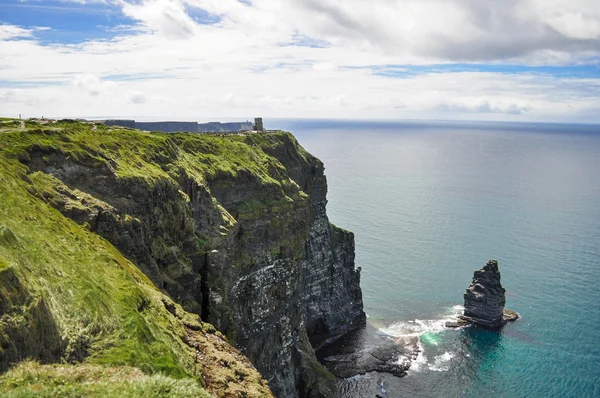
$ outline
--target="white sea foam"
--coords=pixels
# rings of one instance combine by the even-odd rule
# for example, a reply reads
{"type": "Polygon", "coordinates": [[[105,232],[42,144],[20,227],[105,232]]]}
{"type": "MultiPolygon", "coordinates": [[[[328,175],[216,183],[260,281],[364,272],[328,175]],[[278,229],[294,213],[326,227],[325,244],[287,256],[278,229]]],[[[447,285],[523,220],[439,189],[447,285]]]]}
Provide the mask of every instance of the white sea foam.
{"type": "MultiPolygon", "coordinates": [[[[435,371],[448,371],[450,368],[450,362],[454,355],[448,351],[441,355],[433,357],[433,361],[429,361],[425,352],[427,345],[438,345],[437,334],[447,329],[446,322],[458,320],[458,316],[463,313],[464,307],[460,305],[454,305],[441,319],[431,320],[427,320],[417,319],[409,321],[402,321],[393,323],[386,327],[380,329],[381,332],[396,338],[418,338],[418,355],[412,361],[409,371],[416,372],[428,369],[435,371]]],[[[398,361],[412,360],[406,358],[398,361]]]]}
{"type": "Polygon", "coordinates": [[[363,375],[360,374],[345,378],[344,380],[348,381],[359,380],[365,377],[364,376],[364,375],[363,375]]]}
{"type": "Polygon", "coordinates": [[[434,357],[433,363],[428,366],[429,370],[441,372],[450,370],[450,366],[451,362],[455,355],[449,352],[445,352],[444,354],[434,357]]]}
{"type": "Polygon", "coordinates": [[[406,366],[407,365],[411,365],[411,358],[402,356],[400,356],[397,361],[396,364],[402,367],[406,366]]]}
{"type": "Polygon", "coordinates": [[[393,323],[386,327],[380,329],[382,332],[394,337],[419,337],[426,333],[438,333],[446,329],[446,322],[458,320],[458,316],[463,313],[464,307],[459,305],[454,305],[442,319],[432,320],[423,320],[419,319],[408,321],[402,321],[393,323]]]}
{"type": "Polygon", "coordinates": [[[419,340],[418,344],[419,352],[417,356],[412,362],[410,369],[409,367],[409,372],[418,372],[423,370],[427,368],[427,361],[428,361],[426,356],[424,353],[422,344],[421,344],[419,340]]]}

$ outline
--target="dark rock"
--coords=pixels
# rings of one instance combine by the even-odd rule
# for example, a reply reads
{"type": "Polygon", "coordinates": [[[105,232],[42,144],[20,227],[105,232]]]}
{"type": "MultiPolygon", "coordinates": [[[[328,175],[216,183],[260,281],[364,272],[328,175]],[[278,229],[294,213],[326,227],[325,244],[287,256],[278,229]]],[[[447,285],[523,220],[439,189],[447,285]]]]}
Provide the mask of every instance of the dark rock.
{"type": "Polygon", "coordinates": [[[468,323],[485,328],[495,330],[499,329],[509,321],[513,321],[518,318],[518,314],[510,310],[504,310],[505,300],[505,290],[501,284],[501,279],[497,260],[489,260],[483,268],[474,272],[474,276],[471,284],[467,289],[464,295],[464,313],[456,323],[450,323],[449,327],[456,327],[463,326],[468,323]]]}
{"type": "Polygon", "coordinates": [[[371,372],[378,372],[387,373],[399,377],[406,375],[412,361],[418,355],[418,338],[399,339],[383,334],[370,325],[367,327],[350,333],[317,353],[329,371],[339,378],[346,378],[371,372]]]}

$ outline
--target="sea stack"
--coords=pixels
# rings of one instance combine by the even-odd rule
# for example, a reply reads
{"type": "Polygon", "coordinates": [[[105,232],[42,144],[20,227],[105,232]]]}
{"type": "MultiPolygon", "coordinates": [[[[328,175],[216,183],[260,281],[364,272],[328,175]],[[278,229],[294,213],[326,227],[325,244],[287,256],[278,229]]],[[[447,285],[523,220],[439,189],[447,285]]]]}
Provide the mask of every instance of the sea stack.
{"type": "Polygon", "coordinates": [[[510,310],[504,309],[505,303],[505,290],[501,284],[501,279],[497,260],[489,260],[483,268],[474,272],[474,276],[472,282],[464,294],[464,314],[460,318],[463,325],[468,323],[485,328],[494,330],[498,330],[508,322],[516,320],[519,315],[515,312],[510,310]]]}

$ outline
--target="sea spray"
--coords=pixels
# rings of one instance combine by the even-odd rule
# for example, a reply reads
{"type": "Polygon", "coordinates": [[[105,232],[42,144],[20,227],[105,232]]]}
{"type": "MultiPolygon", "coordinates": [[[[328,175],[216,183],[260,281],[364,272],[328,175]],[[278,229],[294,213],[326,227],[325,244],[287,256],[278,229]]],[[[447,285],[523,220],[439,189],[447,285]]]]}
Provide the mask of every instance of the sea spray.
{"type": "Polygon", "coordinates": [[[417,372],[427,369],[434,371],[447,371],[450,367],[449,362],[456,355],[450,352],[445,352],[440,355],[433,355],[430,363],[426,351],[430,348],[438,346],[442,341],[444,332],[451,332],[446,326],[447,322],[457,320],[459,316],[463,313],[464,308],[460,305],[455,305],[449,309],[440,319],[431,319],[427,320],[421,319],[394,322],[387,326],[379,329],[380,333],[389,336],[397,341],[405,341],[407,346],[414,345],[413,339],[417,338],[416,350],[414,350],[414,355],[400,359],[398,361],[409,361],[410,365],[409,372],[417,372]]]}

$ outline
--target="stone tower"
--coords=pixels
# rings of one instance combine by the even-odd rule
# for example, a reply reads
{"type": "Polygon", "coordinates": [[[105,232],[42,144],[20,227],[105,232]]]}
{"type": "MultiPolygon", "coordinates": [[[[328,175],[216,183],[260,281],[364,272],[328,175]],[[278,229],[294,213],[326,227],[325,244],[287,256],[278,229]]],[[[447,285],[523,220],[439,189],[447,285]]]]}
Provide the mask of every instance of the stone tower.
{"type": "Polygon", "coordinates": [[[256,131],[264,131],[263,122],[262,118],[261,117],[257,117],[256,119],[255,117],[254,128],[252,128],[256,131]]]}

